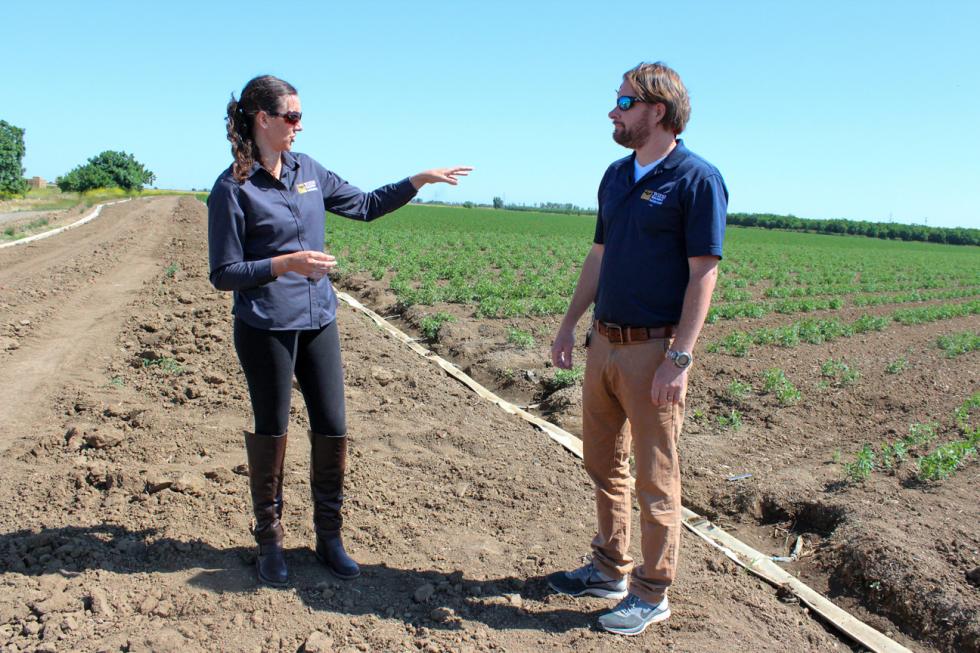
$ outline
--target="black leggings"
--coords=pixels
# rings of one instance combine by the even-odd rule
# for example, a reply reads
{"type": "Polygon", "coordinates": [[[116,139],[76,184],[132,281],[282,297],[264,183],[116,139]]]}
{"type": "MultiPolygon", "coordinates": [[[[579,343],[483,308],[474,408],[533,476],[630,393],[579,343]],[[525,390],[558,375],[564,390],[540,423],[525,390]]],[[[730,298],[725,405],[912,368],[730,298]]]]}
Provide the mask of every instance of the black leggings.
{"type": "Polygon", "coordinates": [[[287,432],[293,375],[295,375],[306,403],[311,429],[315,433],[331,436],[342,436],[346,434],[344,382],[336,320],[321,329],[309,330],[274,331],[255,328],[236,318],[234,322],[234,344],[248,384],[255,422],[255,433],[266,435],[281,435],[287,432]]]}

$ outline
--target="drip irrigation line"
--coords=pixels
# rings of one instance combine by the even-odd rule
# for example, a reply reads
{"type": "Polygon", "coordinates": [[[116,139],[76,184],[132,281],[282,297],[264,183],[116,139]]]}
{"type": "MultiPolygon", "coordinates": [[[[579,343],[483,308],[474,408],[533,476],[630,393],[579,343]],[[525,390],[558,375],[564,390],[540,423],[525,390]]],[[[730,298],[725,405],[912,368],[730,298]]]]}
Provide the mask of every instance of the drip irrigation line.
{"type": "MultiPolygon", "coordinates": [[[[803,603],[826,620],[838,630],[875,653],[912,653],[912,651],[856,618],[776,564],[771,557],[749,546],[695,512],[682,506],[682,522],[687,529],[742,567],[776,586],[790,591],[803,603]]],[[[481,385],[450,362],[418,344],[415,339],[402,332],[379,315],[348,294],[337,291],[338,298],[368,317],[383,330],[406,345],[422,357],[434,363],[485,399],[495,404],[507,413],[518,416],[536,426],[577,457],[583,458],[583,447],[581,439],[501,398],[481,385]]]]}

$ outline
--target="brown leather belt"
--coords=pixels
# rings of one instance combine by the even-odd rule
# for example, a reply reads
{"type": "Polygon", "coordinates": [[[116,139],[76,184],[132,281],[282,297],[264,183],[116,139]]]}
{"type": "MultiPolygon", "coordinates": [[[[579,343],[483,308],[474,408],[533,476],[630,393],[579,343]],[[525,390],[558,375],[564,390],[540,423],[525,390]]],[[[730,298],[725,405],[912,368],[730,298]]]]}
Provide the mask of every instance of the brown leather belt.
{"type": "Polygon", "coordinates": [[[634,342],[641,342],[653,339],[671,338],[675,326],[669,325],[662,327],[628,327],[596,320],[594,324],[595,331],[607,338],[611,344],[624,344],[634,342]]]}

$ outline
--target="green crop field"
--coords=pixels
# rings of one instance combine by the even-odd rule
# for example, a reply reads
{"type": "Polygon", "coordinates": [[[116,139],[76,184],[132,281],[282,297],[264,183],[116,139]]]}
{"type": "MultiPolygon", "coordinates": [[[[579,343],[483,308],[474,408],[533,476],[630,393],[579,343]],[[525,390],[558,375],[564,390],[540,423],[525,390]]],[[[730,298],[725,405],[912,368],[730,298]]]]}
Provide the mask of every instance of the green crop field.
{"type": "MultiPolygon", "coordinates": [[[[582,261],[592,242],[594,217],[418,205],[410,205],[368,225],[328,215],[326,249],[339,257],[341,274],[365,274],[385,282],[404,305],[450,303],[472,305],[476,317],[508,317],[562,314],[573,291],[582,261]]],[[[778,314],[795,315],[814,311],[891,304],[898,309],[918,303],[941,300],[954,308],[929,314],[894,312],[894,321],[925,321],[974,312],[980,292],[980,249],[971,247],[729,227],[717,290],[709,321],[778,314]]],[[[855,325],[817,326],[832,337],[854,331],[855,325]]],[[[883,324],[857,323],[856,330],[881,329],[883,324]]],[[[803,324],[804,339],[812,337],[813,325],[803,324]]],[[[769,334],[763,340],[780,338],[769,334]]]]}

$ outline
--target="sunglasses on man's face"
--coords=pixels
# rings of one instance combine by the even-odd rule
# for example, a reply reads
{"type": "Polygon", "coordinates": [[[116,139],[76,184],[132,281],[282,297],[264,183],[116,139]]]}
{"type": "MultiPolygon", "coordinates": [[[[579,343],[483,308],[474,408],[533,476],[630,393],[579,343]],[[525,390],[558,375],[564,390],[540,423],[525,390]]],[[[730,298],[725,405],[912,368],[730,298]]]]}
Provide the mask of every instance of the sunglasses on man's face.
{"type": "Polygon", "coordinates": [[[290,111],[283,113],[269,112],[268,115],[275,117],[282,117],[288,124],[292,125],[296,125],[301,121],[302,117],[302,112],[290,111]]]}
{"type": "Polygon", "coordinates": [[[637,97],[631,96],[618,96],[616,102],[616,104],[619,109],[623,111],[627,111],[631,109],[635,104],[645,102],[637,97]]]}

